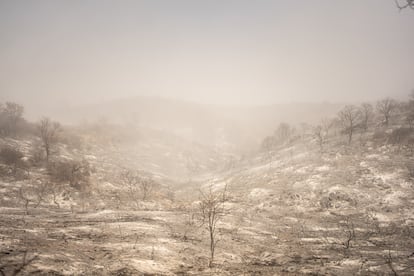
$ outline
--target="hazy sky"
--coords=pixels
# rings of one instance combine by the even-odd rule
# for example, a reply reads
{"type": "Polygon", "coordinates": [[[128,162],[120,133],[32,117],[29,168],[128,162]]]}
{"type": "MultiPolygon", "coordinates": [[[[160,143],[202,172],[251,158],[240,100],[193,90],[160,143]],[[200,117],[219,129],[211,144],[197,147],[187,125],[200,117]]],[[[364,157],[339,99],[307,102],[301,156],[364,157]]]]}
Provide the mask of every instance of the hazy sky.
{"type": "Polygon", "coordinates": [[[414,88],[414,11],[409,9],[399,12],[393,0],[351,0],[341,1],[323,0],[269,1],[213,0],[163,1],[49,0],[28,1],[0,0],[0,100],[11,99],[26,103],[37,103],[49,98],[51,102],[73,102],[78,99],[88,101],[143,95],[169,97],[209,103],[261,104],[297,101],[329,101],[334,102],[374,100],[385,96],[404,97],[414,88]]]}

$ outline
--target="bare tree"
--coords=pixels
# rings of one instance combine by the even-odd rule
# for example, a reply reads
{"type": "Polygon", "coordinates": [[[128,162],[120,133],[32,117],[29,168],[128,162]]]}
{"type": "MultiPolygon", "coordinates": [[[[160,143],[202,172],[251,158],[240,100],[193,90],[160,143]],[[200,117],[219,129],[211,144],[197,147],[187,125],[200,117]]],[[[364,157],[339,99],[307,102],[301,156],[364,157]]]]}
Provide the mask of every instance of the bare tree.
{"type": "Polygon", "coordinates": [[[400,0],[395,0],[395,2],[398,8],[401,10],[410,7],[408,8],[414,9],[414,0],[403,0],[401,5],[400,0]]]}
{"type": "Polygon", "coordinates": [[[289,124],[285,123],[280,123],[278,127],[274,132],[273,135],[266,137],[262,142],[261,148],[262,150],[270,152],[279,146],[285,143],[290,141],[295,132],[295,128],[291,127],[289,124]]]}
{"type": "Polygon", "coordinates": [[[395,269],[394,265],[394,261],[391,254],[391,250],[388,250],[388,254],[384,256],[383,257],[385,261],[385,262],[388,266],[392,273],[392,275],[397,276],[398,274],[395,269]]]}
{"type": "Polygon", "coordinates": [[[195,217],[195,213],[193,209],[190,207],[185,210],[185,216],[183,234],[183,240],[186,241],[189,239],[189,233],[193,230],[195,225],[196,225],[195,217]]]}
{"type": "Polygon", "coordinates": [[[328,138],[329,134],[329,130],[331,129],[333,125],[333,121],[328,119],[323,119],[320,124],[313,128],[313,134],[317,141],[319,146],[320,146],[320,150],[322,153],[323,149],[323,146],[326,142],[328,138]]]}
{"type": "Polygon", "coordinates": [[[122,172],[120,176],[122,180],[127,187],[129,195],[136,205],[137,208],[139,204],[138,193],[139,195],[139,189],[138,185],[140,180],[137,172],[130,170],[127,169],[122,172]]]}
{"type": "Polygon", "coordinates": [[[363,129],[365,133],[368,129],[370,121],[371,121],[374,114],[374,110],[372,105],[368,103],[363,103],[360,108],[361,118],[361,123],[362,129],[363,129]]]}
{"type": "Polygon", "coordinates": [[[412,112],[410,112],[406,117],[406,121],[408,124],[410,129],[413,129],[414,127],[414,113],[412,112]]]}
{"type": "Polygon", "coordinates": [[[414,128],[414,89],[410,94],[410,98],[406,106],[407,110],[406,118],[406,122],[407,122],[411,130],[412,129],[414,128]]]}
{"type": "Polygon", "coordinates": [[[197,213],[198,209],[194,208],[193,204],[186,204],[181,206],[183,218],[182,220],[177,220],[180,222],[176,224],[174,223],[167,223],[166,225],[169,229],[171,231],[171,235],[175,238],[179,238],[186,242],[190,240],[194,240],[195,239],[191,236],[194,231],[199,227],[197,218],[197,213]]]}
{"type": "Polygon", "coordinates": [[[6,104],[0,106],[1,115],[0,117],[2,117],[0,129],[4,136],[5,135],[11,135],[15,136],[17,133],[18,121],[22,120],[22,116],[24,111],[24,107],[23,106],[13,102],[6,102],[6,104]]]}
{"type": "Polygon", "coordinates": [[[265,137],[261,144],[261,149],[264,151],[268,152],[270,155],[271,151],[275,148],[275,140],[273,136],[268,136],[266,137],[265,137]]]}
{"type": "Polygon", "coordinates": [[[138,171],[134,171],[126,169],[121,174],[121,178],[127,186],[128,191],[131,198],[135,202],[138,208],[139,199],[144,201],[147,200],[153,191],[155,187],[155,182],[151,177],[147,176],[141,176],[138,171]]]}
{"type": "Polygon", "coordinates": [[[323,153],[323,146],[325,142],[325,137],[322,126],[321,125],[317,125],[313,130],[314,137],[315,137],[319,145],[321,153],[322,151],[323,153]]]}
{"type": "Polygon", "coordinates": [[[58,135],[61,129],[61,127],[59,123],[53,121],[48,118],[43,118],[40,122],[38,126],[40,138],[41,138],[43,148],[44,148],[46,156],[46,161],[48,162],[50,155],[52,146],[57,142],[58,135]]]}
{"type": "Polygon", "coordinates": [[[346,216],[343,226],[343,232],[345,233],[346,237],[344,242],[342,243],[345,248],[345,249],[349,249],[351,246],[351,241],[355,240],[355,228],[353,223],[348,216],[347,218],[346,216]]]}
{"type": "Polygon", "coordinates": [[[155,185],[155,182],[149,177],[141,177],[139,182],[140,188],[142,195],[142,200],[145,201],[149,197],[153,190],[155,185]]]}
{"type": "Polygon", "coordinates": [[[280,123],[274,134],[274,136],[277,142],[282,143],[288,141],[294,133],[295,131],[293,127],[286,123],[280,123]]]}
{"type": "Polygon", "coordinates": [[[22,202],[23,200],[25,211],[25,215],[28,215],[29,213],[29,206],[31,199],[27,191],[22,188],[20,188],[19,191],[19,198],[22,202]]]}
{"type": "Polygon", "coordinates": [[[397,107],[397,103],[394,99],[388,98],[386,98],[378,102],[376,107],[378,112],[384,117],[384,123],[387,127],[388,126],[390,117],[391,117],[392,113],[397,107]]]}
{"type": "Polygon", "coordinates": [[[227,200],[227,184],[222,191],[214,191],[211,184],[207,192],[200,191],[200,201],[199,206],[201,214],[202,225],[205,226],[209,234],[210,246],[210,252],[209,267],[213,266],[215,252],[216,246],[219,240],[217,234],[217,225],[221,220],[227,213],[225,209],[225,203],[227,200]]]}
{"type": "Polygon", "coordinates": [[[21,272],[33,262],[38,259],[38,256],[34,256],[30,258],[28,258],[28,252],[26,251],[24,251],[23,259],[22,259],[21,263],[17,263],[3,264],[0,265],[0,274],[3,276],[7,275],[6,274],[6,270],[10,270],[10,274],[9,275],[13,276],[20,275],[21,272]]]}
{"type": "Polygon", "coordinates": [[[338,116],[342,126],[343,130],[343,132],[347,134],[348,136],[348,143],[349,145],[352,141],[353,134],[357,126],[358,121],[360,117],[360,112],[355,106],[349,105],[347,106],[346,106],[339,112],[338,116]]]}

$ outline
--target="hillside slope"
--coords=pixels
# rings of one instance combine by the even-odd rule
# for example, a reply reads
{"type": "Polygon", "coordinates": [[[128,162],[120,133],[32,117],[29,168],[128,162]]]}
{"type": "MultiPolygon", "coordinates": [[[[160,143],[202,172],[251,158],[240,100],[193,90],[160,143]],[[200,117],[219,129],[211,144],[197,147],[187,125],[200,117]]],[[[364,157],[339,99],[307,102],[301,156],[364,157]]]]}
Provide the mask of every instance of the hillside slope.
{"type": "MultiPolygon", "coordinates": [[[[21,267],[23,274],[71,275],[75,274],[100,275],[286,275],[310,274],[345,275],[389,274],[408,275],[414,273],[414,229],[413,156],[409,148],[379,138],[377,132],[368,132],[347,145],[344,136],[333,134],[321,152],[312,135],[306,135],[280,145],[272,150],[241,158],[195,144],[191,147],[183,140],[173,139],[168,135],[146,130],[140,135],[106,137],[103,133],[74,129],[82,138],[83,146],[77,147],[62,142],[48,165],[40,163],[13,173],[13,167],[2,164],[0,215],[1,237],[0,269],[7,275],[21,267]],[[228,200],[225,204],[225,215],[218,223],[218,239],[214,267],[208,268],[209,252],[208,232],[200,219],[199,203],[201,190],[206,190],[210,186],[218,190],[227,186],[228,200]],[[79,186],[65,181],[57,182],[49,165],[67,160],[85,160],[90,165],[88,184],[79,186]],[[150,196],[143,200],[139,191],[127,185],[121,174],[126,169],[137,169],[141,175],[151,175],[156,184],[150,196]],[[194,159],[197,168],[188,163],[190,157],[194,159]]],[[[32,137],[17,139],[8,138],[0,140],[2,146],[18,148],[29,162],[33,157],[33,149],[38,141],[32,137]]],[[[385,138],[392,130],[381,129],[385,138]]],[[[121,130],[109,132],[120,134],[121,130]]]]}

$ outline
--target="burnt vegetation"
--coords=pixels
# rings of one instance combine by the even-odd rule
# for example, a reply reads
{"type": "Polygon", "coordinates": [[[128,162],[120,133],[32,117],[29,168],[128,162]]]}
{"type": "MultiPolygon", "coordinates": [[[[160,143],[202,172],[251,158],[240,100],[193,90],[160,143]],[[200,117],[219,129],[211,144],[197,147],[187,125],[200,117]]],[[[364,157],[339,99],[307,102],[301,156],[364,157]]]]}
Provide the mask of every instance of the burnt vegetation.
{"type": "MultiPolygon", "coordinates": [[[[186,154],[180,161],[187,174],[179,179],[160,173],[163,164],[152,161],[147,153],[133,151],[143,137],[141,130],[100,121],[79,126],[65,126],[48,118],[32,123],[24,119],[24,108],[16,103],[3,103],[0,130],[1,213],[0,218],[1,233],[0,272],[4,275],[36,273],[53,274],[164,274],[268,274],[290,273],[297,274],[377,274],[408,275],[414,273],[414,221],[412,215],[414,164],[413,97],[403,103],[389,98],[376,102],[345,106],[330,118],[322,118],[316,125],[280,123],[269,137],[264,137],[258,150],[247,156],[223,155],[221,166],[215,170],[197,152],[186,149],[177,153],[176,158],[186,154]]],[[[172,153],[174,149],[164,146],[160,156],[172,153]]]]}

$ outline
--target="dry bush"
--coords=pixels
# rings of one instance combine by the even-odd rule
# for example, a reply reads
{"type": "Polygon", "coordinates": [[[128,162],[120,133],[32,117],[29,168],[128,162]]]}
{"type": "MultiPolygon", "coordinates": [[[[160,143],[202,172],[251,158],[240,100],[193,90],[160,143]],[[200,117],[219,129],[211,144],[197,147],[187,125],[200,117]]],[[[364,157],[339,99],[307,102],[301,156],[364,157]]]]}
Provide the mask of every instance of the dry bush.
{"type": "Polygon", "coordinates": [[[190,208],[186,210],[184,223],[183,234],[183,240],[186,241],[190,239],[191,239],[191,234],[195,231],[196,225],[196,215],[194,211],[190,208]]]}
{"type": "Polygon", "coordinates": [[[31,148],[29,153],[30,159],[31,162],[33,166],[40,166],[45,158],[46,158],[45,156],[44,149],[43,149],[41,144],[39,143],[34,143],[31,148]]]}
{"type": "Polygon", "coordinates": [[[139,203],[142,199],[143,202],[151,197],[157,185],[157,184],[150,176],[146,176],[139,172],[140,171],[135,171],[126,169],[121,173],[120,177],[124,185],[126,185],[127,191],[128,189],[129,196],[134,203],[135,201],[136,207],[139,207],[139,203]]]}
{"type": "Polygon", "coordinates": [[[286,123],[281,123],[272,135],[267,137],[262,141],[261,148],[264,151],[270,151],[275,149],[279,147],[293,142],[299,139],[300,137],[299,135],[295,135],[296,133],[296,129],[288,124],[286,123]]]}
{"type": "Polygon", "coordinates": [[[18,169],[21,168],[25,168],[26,166],[23,161],[22,158],[25,156],[22,152],[17,149],[10,147],[5,147],[0,150],[0,158],[2,162],[11,168],[13,176],[17,178],[18,169]]]}
{"type": "Polygon", "coordinates": [[[62,161],[58,162],[48,163],[48,172],[51,177],[52,180],[60,183],[65,182],[70,182],[72,177],[72,166],[71,162],[64,162],[62,161]]]}
{"type": "Polygon", "coordinates": [[[73,187],[79,189],[89,184],[90,168],[89,163],[85,160],[81,161],[61,161],[50,163],[48,166],[48,171],[50,176],[53,181],[60,183],[69,183],[73,187]]]}
{"type": "Polygon", "coordinates": [[[386,143],[387,139],[388,141],[388,136],[386,132],[382,129],[376,129],[373,134],[372,139],[377,145],[386,143]]]}
{"type": "Polygon", "coordinates": [[[25,215],[29,214],[29,207],[34,208],[38,208],[41,204],[41,203],[45,201],[53,190],[52,185],[48,182],[44,182],[40,180],[32,180],[29,182],[27,182],[19,188],[17,197],[18,201],[22,204],[25,210],[25,215]]]}
{"type": "Polygon", "coordinates": [[[406,146],[410,147],[412,145],[413,139],[414,130],[410,128],[398,128],[393,130],[389,136],[388,141],[390,144],[397,145],[400,149],[402,146],[406,146]]]}
{"type": "Polygon", "coordinates": [[[351,217],[344,217],[346,218],[342,221],[341,221],[340,225],[345,236],[343,241],[342,244],[343,245],[345,249],[349,249],[352,245],[351,242],[355,242],[354,241],[356,237],[355,231],[355,227],[353,221],[349,218],[351,217]]]}
{"type": "Polygon", "coordinates": [[[127,192],[128,190],[128,195],[130,198],[135,204],[138,209],[139,206],[140,198],[139,193],[140,195],[140,190],[138,185],[140,180],[140,178],[138,172],[129,170],[125,170],[121,173],[120,178],[125,186],[126,184],[127,192]]]}
{"type": "Polygon", "coordinates": [[[187,206],[183,208],[183,218],[181,221],[180,219],[178,223],[173,223],[167,224],[167,226],[170,230],[172,238],[180,239],[185,242],[189,241],[193,241],[196,240],[195,235],[196,231],[199,227],[197,219],[197,214],[195,210],[190,206],[192,205],[185,205],[187,206]]]}
{"type": "Polygon", "coordinates": [[[16,165],[21,159],[24,155],[22,152],[17,149],[10,147],[5,147],[0,150],[0,157],[3,162],[8,165],[16,165]]]}

